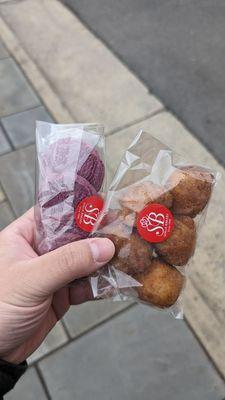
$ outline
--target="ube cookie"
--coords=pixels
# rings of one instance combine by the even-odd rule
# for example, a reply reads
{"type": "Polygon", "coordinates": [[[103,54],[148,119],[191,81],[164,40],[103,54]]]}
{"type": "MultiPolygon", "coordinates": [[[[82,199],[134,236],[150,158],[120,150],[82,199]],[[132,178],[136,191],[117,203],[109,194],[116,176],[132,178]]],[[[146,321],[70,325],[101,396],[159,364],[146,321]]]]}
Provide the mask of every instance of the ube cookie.
{"type": "Polygon", "coordinates": [[[37,250],[39,255],[41,255],[54,250],[69,243],[79,240],[80,240],[80,236],[76,233],[72,232],[66,232],[62,235],[56,236],[54,239],[49,241],[46,237],[41,240],[38,244],[37,250]]]}
{"type": "Polygon", "coordinates": [[[97,151],[95,150],[91,150],[90,146],[83,142],[83,145],[81,146],[80,157],[80,161],[79,165],[81,165],[80,169],[78,171],[78,175],[82,176],[84,178],[89,182],[91,183],[94,188],[98,191],[99,191],[102,185],[104,177],[105,171],[104,165],[97,151]],[[89,154],[87,158],[85,160],[85,151],[89,154]],[[84,158],[84,160],[81,159],[84,158]]]}
{"type": "Polygon", "coordinates": [[[85,198],[88,197],[95,195],[97,195],[97,191],[96,190],[86,179],[79,175],[77,175],[76,180],[74,186],[74,209],[75,209],[80,201],[85,198]]]}
{"type": "Polygon", "coordinates": [[[41,167],[48,172],[59,174],[64,173],[64,171],[70,171],[71,179],[75,181],[76,174],[80,175],[91,183],[97,191],[101,188],[104,177],[104,165],[97,151],[85,142],[71,137],[63,138],[51,144],[46,152],[40,159],[41,167]]]}
{"type": "Polygon", "coordinates": [[[74,216],[74,212],[80,201],[87,197],[97,194],[95,188],[85,179],[78,175],[75,182],[73,191],[67,194],[67,196],[60,202],[58,197],[56,202],[56,197],[51,199],[43,206],[40,209],[37,226],[39,240],[38,251],[41,254],[53,250],[70,242],[88,237],[89,233],[82,230],[77,225],[74,216]]]}
{"type": "Polygon", "coordinates": [[[65,230],[67,234],[69,232],[77,235],[77,240],[82,239],[88,237],[89,233],[79,228],[75,220],[74,215],[76,209],[78,205],[84,198],[92,196],[97,194],[95,188],[84,178],[78,175],[77,175],[74,187],[73,198],[69,197],[63,202],[63,206],[65,211],[62,215],[58,229],[58,231],[61,231],[63,235],[65,230]]]}
{"type": "Polygon", "coordinates": [[[55,205],[62,202],[71,195],[73,194],[74,190],[74,181],[75,177],[70,174],[69,172],[65,172],[61,174],[60,173],[56,174],[49,172],[47,175],[40,178],[39,188],[38,201],[41,207],[47,208],[55,205]]]}
{"type": "Polygon", "coordinates": [[[86,232],[80,231],[75,223],[74,216],[74,193],[69,196],[62,202],[54,205],[50,207],[44,207],[40,208],[39,214],[36,218],[37,233],[39,240],[48,243],[48,247],[52,247],[54,242],[57,240],[57,242],[65,240],[63,238],[69,233],[77,235],[77,239],[86,237],[87,236],[86,232]]]}

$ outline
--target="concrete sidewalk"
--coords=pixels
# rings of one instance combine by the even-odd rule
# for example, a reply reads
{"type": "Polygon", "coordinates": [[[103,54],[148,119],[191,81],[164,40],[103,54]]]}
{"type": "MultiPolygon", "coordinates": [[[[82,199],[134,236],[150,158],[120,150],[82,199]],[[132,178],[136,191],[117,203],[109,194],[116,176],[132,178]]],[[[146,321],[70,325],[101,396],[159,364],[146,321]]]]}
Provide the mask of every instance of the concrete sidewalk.
{"type": "Polygon", "coordinates": [[[225,137],[224,133],[225,117],[224,111],[225,105],[225,78],[224,74],[225,62],[225,39],[225,5],[224,0],[205,0],[201,1],[191,0],[150,1],[146,0],[91,0],[60,0],[69,6],[87,27],[111,49],[146,85],[157,96],[176,114],[215,156],[225,167],[225,137]]]}
{"type": "MultiPolygon", "coordinates": [[[[187,291],[185,313],[189,323],[221,373],[225,376],[224,273],[225,250],[221,245],[225,212],[223,206],[225,189],[224,170],[197,140],[163,106],[159,100],[152,96],[134,75],[57,0],[26,0],[18,3],[8,3],[0,5],[0,36],[3,43],[0,47],[0,115],[1,121],[0,142],[2,154],[0,158],[0,223],[2,227],[26,210],[33,202],[34,184],[34,120],[39,119],[54,120],[61,122],[97,120],[107,124],[108,163],[112,175],[124,149],[140,128],[146,129],[182,154],[186,154],[189,148],[193,161],[207,164],[221,171],[223,178],[209,211],[207,229],[203,229],[199,246],[191,272],[187,291]]],[[[225,395],[225,387],[201,348],[185,324],[175,321],[163,314],[150,311],[144,307],[131,307],[127,304],[101,302],[97,304],[85,304],[69,312],[62,323],[57,326],[31,360],[34,365],[15,391],[7,399],[43,399],[47,398],[66,399],[109,398],[136,399],[140,396],[147,399],[151,389],[154,394],[153,400],[165,399],[165,387],[172,399],[216,399],[221,400],[225,395]],[[105,396],[104,387],[110,388],[109,397],[105,396]],[[168,380],[163,389],[161,383],[162,379],[168,380]],[[106,322],[114,314],[114,320],[106,322]],[[147,370],[152,378],[145,376],[147,370]],[[79,339],[85,332],[89,332],[79,339]]]]}

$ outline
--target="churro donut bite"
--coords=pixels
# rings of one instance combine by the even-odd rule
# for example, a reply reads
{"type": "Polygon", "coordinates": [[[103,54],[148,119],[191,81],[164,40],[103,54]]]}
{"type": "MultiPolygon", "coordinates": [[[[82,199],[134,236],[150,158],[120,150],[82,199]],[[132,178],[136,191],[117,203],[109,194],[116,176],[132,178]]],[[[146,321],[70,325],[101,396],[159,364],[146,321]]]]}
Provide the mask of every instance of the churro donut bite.
{"type": "Polygon", "coordinates": [[[126,208],[120,208],[118,209],[109,209],[102,218],[100,223],[100,227],[103,227],[112,223],[115,221],[117,221],[130,227],[130,231],[131,230],[136,226],[136,213],[126,208]]]}
{"type": "Polygon", "coordinates": [[[147,205],[152,203],[156,203],[161,204],[170,209],[172,205],[172,196],[170,192],[166,189],[149,181],[145,181],[140,183],[129,186],[121,195],[119,199],[120,204],[125,208],[138,213],[147,205]]]}
{"type": "Polygon", "coordinates": [[[185,216],[176,216],[174,219],[174,227],[171,234],[165,241],[155,244],[155,248],[157,253],[168,263],[177,266],[181,266],[185,265],[193,254],[195,249],[196,241],[196,230],[194,221],[191,217],[185,216]]]}
{"type": "Polygon", "coordinates": [[[173,305],[177,300],[179,296],[183,286],[184,282],[184,278],[180,272],[176,268],[171,266],[158,258],[155,258],[150,264],[148,269],[143,273],[136,275],[135,279],[143,285],[135,289],[137,290],[139,299],[146,302],[158,307],[163,308],[169,307],[173,305]]]}
{"type": "Polygon", "coordinates": [[[214,176],[202,167],[189,166],[187,167],[181,167],[176,169],[171,175],[168,180],[166,185],[170,191],[173,197],[173,204],[172,211],[176,214],[188,215],[189,216],[194,217],[203,210],[209,201],[214,181],[214,176]]]}
{"type": "Polygon", "coordinates": [[[111,265],[120,270],[130,275],[135,274],[139,272],[143,272],[148,266],[151,261],[153,251],[151,245],[147,242],[140,238],[140,236],[136,233],[131,231],[129,227],[117,220],[116,222],[104,228],[101,232],[114,243],[115,247],[115,254],[113,258],[110,262],[111,265]]]}

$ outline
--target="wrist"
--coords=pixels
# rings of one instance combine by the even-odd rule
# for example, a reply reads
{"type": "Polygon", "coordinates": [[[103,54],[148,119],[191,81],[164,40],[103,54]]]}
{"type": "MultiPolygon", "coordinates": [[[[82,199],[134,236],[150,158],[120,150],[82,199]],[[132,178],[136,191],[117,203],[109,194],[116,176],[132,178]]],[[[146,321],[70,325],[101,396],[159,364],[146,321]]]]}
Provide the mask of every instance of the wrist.
{"type": "Polygon", "coordinates": [[[24,362],[26,358],[26,357],[21,355],[16,349],[15,351],[5,354],[1,354],[0,352],[0,360],[4,361],[11,364],[18,365],[24,362]]]}

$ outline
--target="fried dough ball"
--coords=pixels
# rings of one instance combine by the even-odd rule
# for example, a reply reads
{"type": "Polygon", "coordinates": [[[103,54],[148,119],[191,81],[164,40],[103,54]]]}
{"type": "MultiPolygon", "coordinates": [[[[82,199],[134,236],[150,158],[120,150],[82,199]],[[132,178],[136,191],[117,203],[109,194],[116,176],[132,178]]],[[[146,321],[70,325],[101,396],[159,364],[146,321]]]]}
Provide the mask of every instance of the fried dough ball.
{"type": "Polygon", "coordinates": [[[172,204],[172,197],[171,193],[160,186],[148,181],[147,181],[129,186],[125,192],[124,191],[119,200],[120,204],[126,209],[131,210],[138,214],[147,204],[156,203],[162,204],[168,208],[171,208],[172,204]]]}
{"type": "Polygon", "coordinates": [[[194,220],[190,217],[186,216],[176,216],[174,219],[174,227],[171,234],[168,239],[162,242],[155,244],[156,251],[164,260],[170,264],[177,266],[181,266],[185,265],[193,254],[195,249],[196,239],[196,232],[194,220]]]}
{"type": "Polygon", "coordinates": [[[194,217],[204,209],[208,202],[211,194],[214,178],[207,170],[201,167],[190,166],[188,167],[182,167],[174,171],[167,182],[167,186],[170,190],[173,197],[173,204],[172,211],[176,214],[188,215],[189,216],[194,217]]]}
{"type": "Polygon", "coordinates": [[[155,258],[151,263],[147,271],[141,274],[138,274],[135,278],[138,282],[142,284],[143,286],[137,288],[138,295],[140,299],[151,304],[161,308],[169,307],[174,304],[177,300],[179,296],[183,286],[184,278],[180,272],[175,268],[157,258],[155,258]]]}
{"type": "Polygon", "coordinates": [[[100,227],[101,226],[103,227],[112,223],[115,221],[121,222],[121,223],[126,225],[132,228],[136,226],[136,213],[126,208],[123,208],[119,209],[109,209],[102,219],[100,227]]]}
{"type": "Polygon", "coordinates": [[[153,251],[151,245],[147,242],[140,238],[140,236],[136,233],[131,231],[129,227],[119,221],[118,221],[103,229],[104,236],[112,240],[115,246],[115,254],[113,258],[110,262],[114,267],[130,275],[135,274],[139,272],[143,272],[148,266],[151,260],[153,251]]]}
{"type": "Polygon", "coordinates": [[[122,209],[118,211],[118,217],[122,222],[128,226],[132,227],[136,227],[137,225],[137,216],[136,212],[133,211],[127,208],[123,207],[122,209]]]}
{"type": "Polygon", "coordinates": [[[110,219],[107,219],[107,225],[103,226],[100,231],[100,235],[105,237],[106,235],[107,237],[110,235],[115,236],[114,240],[117,241],[115,240],[129,239],[130,236],[133,230],[130,226],[127,225],[117,218],[117,214],[113,215],[112,214],[108,215],[110,219]]]}

